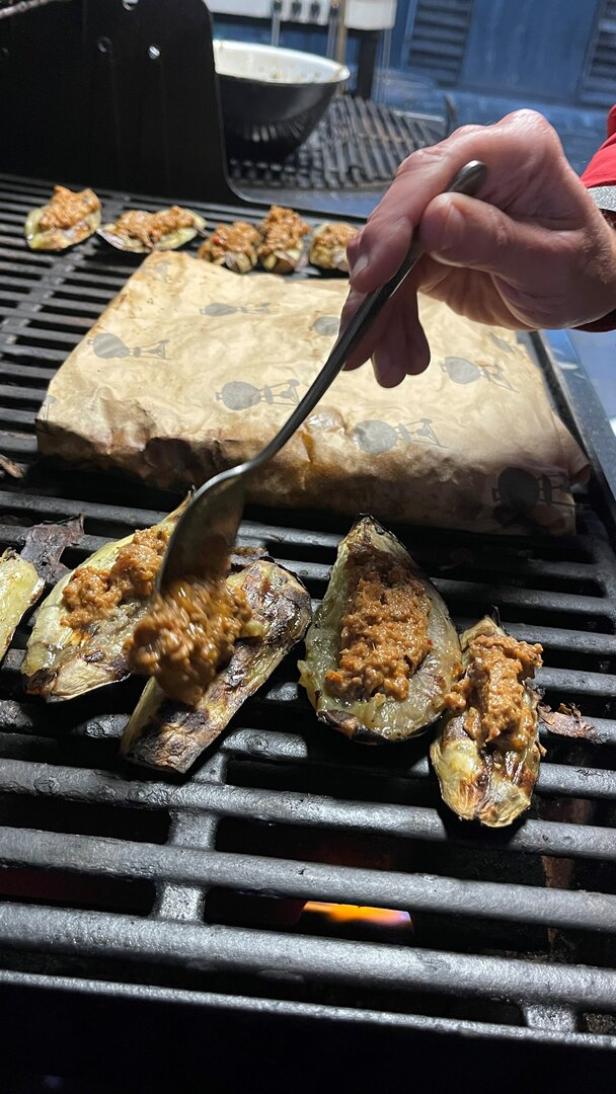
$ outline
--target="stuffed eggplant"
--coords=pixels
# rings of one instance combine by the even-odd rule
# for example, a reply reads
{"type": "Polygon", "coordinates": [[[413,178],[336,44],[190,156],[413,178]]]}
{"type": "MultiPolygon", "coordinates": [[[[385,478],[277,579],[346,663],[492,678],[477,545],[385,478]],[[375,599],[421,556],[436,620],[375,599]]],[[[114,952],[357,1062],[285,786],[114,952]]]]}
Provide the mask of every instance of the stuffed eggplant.
{"type": "Polygon", "coordinates": [[[309,261],[311,265],[324,270],[333,271],[348,272],[349,268],[347,256],[347,247],[358,233],[358,229],[346,223],[334,223],[325,223],[316,229],[312,238],[309,254],[309,261]]]}
{"type": "Polygon", "coordinates": [[[464,674],[447,697],[448,712],[444,715],[430,752],[443,800],[463,820],[476,820],[489,827],[502,827],[510,824],[529,807],[540,764],[541,748],[538,738],[538,695],[532,684],[534,673],[541,665],[542,647],[518,641],[509,636],[490,618],[485,618],[461,636],[464,674]]]}
{"type": "Polygon", "coordinates": [[[310,230],[308,226],[299,215],[292,210],[278,206],[272,206],[260,227],[262,239],[258,249],[258,257],[262,267],[270,273],[287,274],[296,270],[303,261],[303,240],[310,230]]]}
{"type": "Polygon", "coordinates": [[[27,218],[25,226],[25,236],[30,249],[45,251],[62,251],[90,237],[98,229],[101,219],[101,207],[99,198],[90,188],[77,193],[61,186],[55,186],[51,200],[45,206],[32,210],[27,218]]]}
{"type": "Polygon", "coordinates": [[[220,224],[210,236],[199,248],[198,257],[213,264],[226,267],[234,272],[242,274],[250,271],[256,266],[258,258],[257,249],[261,241],[261,234],[253,225],[239,220],[230,225],[220,224]]]}
{"type": "Polygon", "coordinates": [[[98,231],[99,236],[116,249],[132,253],[144,254],[157,250],[171,250],[179,248],[204,231],[207,222],[200,215],[178,206],[174,206],[153,213],[141,210],[129,210],[121,214],[115,222],[106,224],[98,231]]]}
{"type": "Polygon", "coordinates": [[[326,594],[306,637],[306,657],[300,664],[300,680],[321,720],[351,738],[368,743],[399,742],[414,736],[434,721],[444,709],[444,702],[460,671],[460,645],[443,600],[420,571],[402,544],[369,516],[358,521],[340,545],[326,594]]]}
{"type": "Polygon", "coordinates": [[[240,567],[227,578],[227,585],[234,595],[243,594],[250,608],[255,637],[239,639],[236,643],[230,661],[212,680],[193,707],[168,699],[153,679],[149,681],[126,729],[121,747],[126,758],[136,764],[164,771],[185,773],[202,751],[217,738],[246,699],[258,690],[289,651],[303,636],[310,621],[311,611],[309,593],[296,577],[266,557],[240,567]]]}
{"type": "Polygon", "coordinates": [[[181,507],[156,526],[104,546],[77,568],[59,581],[39,609],[27,646],[23,667],[26,691],[51,700],[67,700],[128,676],[130,671],[125,645],[139,619],[143,616],[168,539],[180,513],[181,507]]]}

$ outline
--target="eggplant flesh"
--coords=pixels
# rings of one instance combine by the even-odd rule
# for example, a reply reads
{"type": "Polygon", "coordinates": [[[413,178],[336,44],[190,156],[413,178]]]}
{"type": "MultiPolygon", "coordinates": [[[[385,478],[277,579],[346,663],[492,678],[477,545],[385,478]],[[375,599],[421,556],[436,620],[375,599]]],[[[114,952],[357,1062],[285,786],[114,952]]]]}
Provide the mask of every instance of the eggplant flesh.
{"type": "Polygon", "coordinates": [[[125,731],[121,746],[122,753],[131,763],[165,772],[185,773],[204,750],[220,735],[236,712],[266,681],[283,658],[303,636],[310,621],[311,607],[309,593],[296,577],[269,559],[258,559],[227,578],[230,588],[243,589],[250,605],[254,622],[262,624],[263,632],[259,637],[238,640],[229,663],[216,677],[204,692],[200,702],[193,708],[166,698],[154,680],[149,681],[125,731]]]}
{"type": "Polygon", "coordinates": [[[306,636],[306,656],[299,665],[300,680],[320,720],[349,737],[364,743],[401,742],[420,733],[437,719],[444,708],[444,699],[459,674],[461,657],[458,637],[443,599],[421,572],[401,542],[392,534],[386,531],[370,516],[358,521],[341,543],[324,599],[306,636]],[[348,599],[348,582],[350,558],[358,550],[389,554],[393,563],[402,563],[422,586],[430,601],[428,632],[432,647],[409,680],[409,692],[406,699],[398,699],[378,693],[364,700],[343,700],[327,692],[326,674],[337,666],[342,619],[348,599]]]}
{"type": "Polygon", "coordinates": [[[94,211],[70,228],[52,228],[44,230],[39,230],[39,223],[46,207],[39,207],[31,211],[26,220],[24,234],[30,250],[41,251],[60,252],[86,240],[96,232],[101,222],[101,209],[94,211]]]}
{"type": "MultiPolygon", "coordinates": [[[[64,590],[76,571],[88,568],[104,572],[111,569],[121,549],[131,543],[133,535],[103,546],[76,569],[66,574],[55,586],[39,608],[28,643],[22,669],[26,692],[53,701],[68,700],[100,687],[126,678],[130,672],[124,645],[138,621],[147,609],[147,600],[135,598],[127,600],[102,615],[84,631],[75,630],[66,620],[67,612],[63,599],[64,590]]],[[[174,526],[183,507],[179,507],[156,527],[174,526]]]]}
{"type": "Polygon", "coordinates": [[[158,242],[148,247],[142,240],[117,230],[116,222],[105,224],[99,228],[97,234],[111,246],[120,251],[137,254],[148,254],[154,251],[163,251],[179,249],[205,230],[206,222],[200,215],[188,210],[193,216],[193,226],[179,228],[162,236],[158,242]]]}
{"type": "MultiPolygon", "coordinates": [[[[539,719],[538,710],[539,695],[528,678],[523,683],[523,704],[534,722],[535,729],[522,748],[502,748],[502,742],[483,744],[467,733],[465,726],[466,712],[445,714],[430,749],[431,761],[437,776],[442,799],[463,820],[476,820],[485,826],[495,828],[508,826],[530,807],[533,791],[538,774],[542,750],[538,738],[539,719]]],[[[482,635],[489,636],[506,633],[491,619],[487,617],[462,635],[463,667],[467,669],[470,660],[469,647],[475,637],[482,635]]]]}

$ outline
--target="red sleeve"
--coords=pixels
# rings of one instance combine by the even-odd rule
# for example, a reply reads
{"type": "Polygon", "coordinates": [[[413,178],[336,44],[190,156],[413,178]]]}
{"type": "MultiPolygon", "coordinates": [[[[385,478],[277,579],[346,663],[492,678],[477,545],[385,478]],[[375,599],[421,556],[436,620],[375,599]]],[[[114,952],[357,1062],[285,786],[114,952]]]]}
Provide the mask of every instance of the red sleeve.
{"type": "MultiPolygon", "coordinates": [[[[581,176],[581,180],[587,188],[616,185],[616,104],[609,111],[607,127],[607,138],[592,158],[581,176]]],[[[612,311],[607,316],[578,328],[583,331],[596,332],[604,332],[616,329],[616,311],[612,311]]]]}
{"type": "Polygon", "coordinates": [[[608,116],[607,139],[595,154],[582,174],[581,179],[587,188],[601,186],[616,185],[616,105],[611,108],[608,116]]]}

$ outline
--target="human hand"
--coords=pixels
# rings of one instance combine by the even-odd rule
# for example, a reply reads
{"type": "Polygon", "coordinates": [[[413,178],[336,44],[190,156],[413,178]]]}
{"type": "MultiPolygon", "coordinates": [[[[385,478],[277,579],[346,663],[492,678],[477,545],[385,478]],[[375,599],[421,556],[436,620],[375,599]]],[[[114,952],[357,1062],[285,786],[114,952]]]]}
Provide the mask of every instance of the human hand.
{"type": "Polygon", "coordinates": [[[465,126],[436,146],[416,151],[403,162],[391,186],[349,248],[351,290],[341,320],[346,323],[363,296],[384,284],[399,269],[417,226],[425,254],[414,271],[384,309],[346,367],[353,369],[372,357],[377,378],[384,387],[394,387],[408,374],[418,374],[429,365],[429,348],[418,317],[417,291],[447,303],[454,311],[480,322],[522,330],[579,326],[603,317],[616,307],[616,235],[565,158],[559,138],[545,118],[530,110],[519,110],[491,126],[465,126]],[[476,158],[487,165],[487,175],[477,198],[443,192],[461,166],[476,158]]]}

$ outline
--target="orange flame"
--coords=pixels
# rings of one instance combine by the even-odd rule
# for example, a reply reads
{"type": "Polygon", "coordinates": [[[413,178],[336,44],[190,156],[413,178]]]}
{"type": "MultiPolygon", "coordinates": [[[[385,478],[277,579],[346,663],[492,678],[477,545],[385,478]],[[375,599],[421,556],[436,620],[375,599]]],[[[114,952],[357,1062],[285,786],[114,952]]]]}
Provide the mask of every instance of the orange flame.
{"type": "Polygon", "coordinates": [[[366,922],[379,926],[390,927],[400,927],[405,926],[410,929],[412,925],[411,915],[407,912],[400,910],[313,901],[305,903],[304,912],[316,913],[337,923],[366,922]]]}

